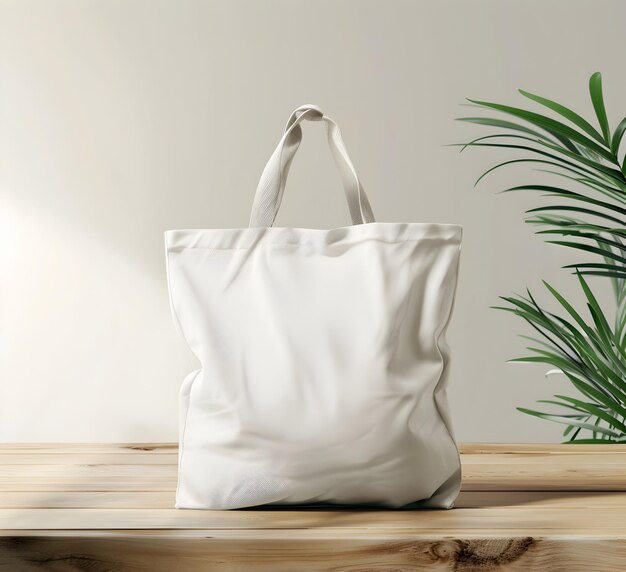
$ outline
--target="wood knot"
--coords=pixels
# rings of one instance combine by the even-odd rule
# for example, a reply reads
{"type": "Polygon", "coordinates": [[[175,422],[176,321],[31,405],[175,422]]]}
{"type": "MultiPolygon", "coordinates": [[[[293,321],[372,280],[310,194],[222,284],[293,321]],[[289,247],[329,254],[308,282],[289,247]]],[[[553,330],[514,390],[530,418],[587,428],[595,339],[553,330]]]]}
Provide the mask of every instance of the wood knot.
{"type": "Polygon", "coordinates": [[[453,564],[453,569],[464,571],[490,569],[494,569],[517,560],[538,542],[533,537],[522,537],[524,538],[483,539],[461,540],[451,539],[433,543],[430,548],[430,555],[433,560],[453,564]]]}
{"type": "Polygon", "coordinates": [[[124,448],[132,450],[143,451],[152,451],[156,448],[155,447],[145,446],[125,446],[124,448]]]}

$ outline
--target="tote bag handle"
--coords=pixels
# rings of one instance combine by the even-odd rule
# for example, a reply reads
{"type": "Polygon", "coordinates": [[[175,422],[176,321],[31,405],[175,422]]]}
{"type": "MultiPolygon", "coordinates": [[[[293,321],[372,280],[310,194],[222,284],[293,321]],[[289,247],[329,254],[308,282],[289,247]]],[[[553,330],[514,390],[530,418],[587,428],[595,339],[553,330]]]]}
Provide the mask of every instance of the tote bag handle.
{"type": "Polygon", "coordinates": [[[288,122],[283,135],[262,174],[255,194],[249,227],[272,227],[279,210],[290,166],[302,139],[302,129],[300,125],[304,120],[325,121],[327,129],[328,142],[342,180],[353,225],[375,222],[370,204],[350,159],[337,124],[318,107],[314,105],[303,105],[293,112],[288,122]]]}

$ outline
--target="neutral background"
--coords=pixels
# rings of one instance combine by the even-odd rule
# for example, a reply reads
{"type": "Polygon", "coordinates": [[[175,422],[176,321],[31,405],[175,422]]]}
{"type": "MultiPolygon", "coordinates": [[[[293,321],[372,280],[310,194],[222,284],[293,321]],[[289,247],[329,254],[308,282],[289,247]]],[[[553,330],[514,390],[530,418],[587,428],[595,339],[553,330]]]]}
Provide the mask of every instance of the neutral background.
{"type": "MultiPolygon", "coordinates": [[[[626,2],[610,1],[275,0],[163,1],[149,0],[1,1],[0,8],[0,441],[170,441],[176,439],[178,386],[186,373],[197,365],[176,333],[170,317],[164,270],[163,231],[170,228],[245,227],[257,179],[293,107],[315,102],[338,121],[379,221],[459,222],[466,228],[456,310],[448,333],[453,355],[450,396],[458,438],[464,441],[559,441],[560,427],[516,413],[515,405],[528,405],[564,388],[556,378],[544,379],[545,368],[506,364],[506,359],[523,354],[522,322],[488,308],[501,296],[530,287],[543,299],[541,277],[549,280],[577,299],[574,281],[560,266],[568,261],[567,253],[541,242],[523,222],[523,211],[539,204],[538,196],[497,196],[498,190],[539,177],[526,168],[500,173],[473,189],[474,179],[505,155],[481,149],[462,153],[445,145],[483,134],[480,128],[454,122],[455,117],[476,112],[461,105],[466,97],[521,104],[518,86],[569,103],[584,115],[593,114],[585,86],[592,71],[603,71],[606,97],[614,126],[626,111],[626,82],[624,72],[626,2]]],[[[306,124],[304,143],[292,169],[279,222],[286,226],[334,227],[348,223],[347,207],[319,124],[306,124]]]]}

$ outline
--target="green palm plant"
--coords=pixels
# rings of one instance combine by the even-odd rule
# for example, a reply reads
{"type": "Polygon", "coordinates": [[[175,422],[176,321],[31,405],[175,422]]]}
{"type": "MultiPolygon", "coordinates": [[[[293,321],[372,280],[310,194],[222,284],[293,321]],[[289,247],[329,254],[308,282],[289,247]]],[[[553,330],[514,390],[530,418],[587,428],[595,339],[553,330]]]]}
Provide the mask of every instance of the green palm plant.
{"type": "Polygon", "coordinates": [[[589,89],[598,127],[570,109],[552,100],[520,90],[521,95],[548,110],[548,114],[484,101],[468,100],[489,115],[482,117],[461,117],[461,121],[497,129],[497,131],[463,144],[461,150],[471,147],[503,148],[519,153],[519,157],[498,163],[481,175],[477,182],[497,169],[527,162],[545,174],[547,184],[526,184],[507,188],[503,192],[534,191],[549,199],[547,204],[528,210],[526,219],[547,242],[572,249],[586,257],[581,262],[565,266],[576,276],[587,306],[583,314],[550,284],[543,282],[559,309],[555,313],[541,306],[531,294],[502,297],[504,304],[497,307],[524,319],[536,334],[530,337],[529,355],[511,361],[547,364],[552,368],[548,373],[563,373],[577,391],[575,396],[555,395],[553,399],[538,401],[548,406],[549,412],[518,407],[521,412],[565,425],[563,436],[570,443],[626,442],[626,160],[620,150],[626,127],[626,117],[611,131],[602,94],[602,80],[599,72],[590,77],[589,89]],[[614,299],[610,317],[602,308],[590,285],[588,276],[611,280],[614,299]]]}

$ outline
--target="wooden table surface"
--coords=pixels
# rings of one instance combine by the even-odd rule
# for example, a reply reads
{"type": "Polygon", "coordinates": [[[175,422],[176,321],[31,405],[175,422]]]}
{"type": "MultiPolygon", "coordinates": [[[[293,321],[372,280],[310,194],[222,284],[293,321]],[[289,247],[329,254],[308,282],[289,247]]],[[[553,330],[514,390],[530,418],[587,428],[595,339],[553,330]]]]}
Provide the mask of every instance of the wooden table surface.
{"type": "Polygon", "coordinates": [[[626,571],[626,445],[492,445],[472,444],[462,445],[463,489],[455,509],[446,511],[388,510],[262,509],[227,511],[173,510],[176,476],[177,446],[170,444],[0,444],[0,571],[12,572],[49,570],[132,571],[260,570],[269,572],[322,570],[345,571],[461,570],[626,571]]]}

